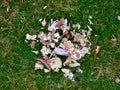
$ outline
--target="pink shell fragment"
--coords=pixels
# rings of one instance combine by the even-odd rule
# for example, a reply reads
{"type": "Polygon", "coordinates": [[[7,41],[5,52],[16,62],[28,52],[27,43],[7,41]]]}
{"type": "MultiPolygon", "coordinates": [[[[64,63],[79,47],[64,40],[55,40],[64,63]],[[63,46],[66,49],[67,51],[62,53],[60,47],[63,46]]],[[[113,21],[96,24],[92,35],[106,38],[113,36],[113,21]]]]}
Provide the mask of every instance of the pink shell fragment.
{"type": "Polygon", "coordinates": [[[58,55],[66,56],[70,56],[70,52],[68,50],[61,48],[56,47],[54,50],[54,53],[58,55]]]}
{"type": "Polygon", "coordinates": [[[64,19],[63,17],[62,19],[59,19],[61,20],[57,22],[56,27],[60,28],[63,24],[64,25],[65,20],[64,19]]]}
{"type": "Polygon", "coordinates": [[[40,42],[44,45],[46,45],[46,44],[45,40],[41,39],[40,38],[40,42]]]}

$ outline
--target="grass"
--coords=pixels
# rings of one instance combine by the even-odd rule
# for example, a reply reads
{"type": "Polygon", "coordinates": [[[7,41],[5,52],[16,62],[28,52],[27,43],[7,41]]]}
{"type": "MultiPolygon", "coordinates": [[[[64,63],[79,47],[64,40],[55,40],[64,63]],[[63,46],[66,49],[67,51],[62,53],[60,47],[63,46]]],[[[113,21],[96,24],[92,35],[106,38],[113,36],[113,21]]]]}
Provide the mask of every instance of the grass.
{"type": "Polygon", "coordinates": [[[116,17],[120,15],[120,7],[119,5],[120,1],[118,0],[61,0],[25,0],[23,4],[18,0],[9,0],[8,4],[9,8],[9,12],[6,11],[7,7],[3,7],[1,0],[0,3],[0,40],[0,90],[120,90],[120,83],[116,83],[115,80],[118,77],[120,77],[120,24],[116,17]],[[34,65],[35,61],[33,58],[38,57],[30,52],[30,48],[26,45],[24,41],[26,33],[35,34],[41,31],[41,25],[39,22],[39,18],[46,18],[48,22],[51,18],[58,19],[63,17],[68,19],[71,23],[75,23],[80,22],[83,28],[87,28],[85,25],[89,24],[87,19],[90,14],[93,18],[93,22],[94,24],[91,39],[92,44],[91,55],[87,55],[85,59],[81,61],[81,67],[84,71],[83,74],[77,74],[77,81],[73,82],[68,80],[68,79],[63,77],[62,73],[56,73],[52,72],[47,74],[42,71],[37,70],[36,72],[34,69],[34,65]],[[98,44],[100,47],[100,51],[98,55],[95,54],[95,48],[98,44]],[[116,38],[118,40],[115,42],[111,41],[112,38],[116,38]],[[43,8],[44,6],[49,6],[45,11],[43,8]],[[97,33],[97,37],[93,36],[97,33]],[[93,73],[93,75],[90,74],[93,73]]]}

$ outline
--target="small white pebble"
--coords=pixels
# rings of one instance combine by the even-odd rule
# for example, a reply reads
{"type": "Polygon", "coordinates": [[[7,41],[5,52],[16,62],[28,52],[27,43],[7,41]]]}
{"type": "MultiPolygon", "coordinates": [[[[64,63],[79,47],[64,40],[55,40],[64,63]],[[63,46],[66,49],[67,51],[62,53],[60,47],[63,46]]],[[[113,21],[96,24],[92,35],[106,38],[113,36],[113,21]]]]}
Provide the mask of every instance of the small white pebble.
{"type": "Polygon", "coordinates": [[[39,19],[39,22],[43,21],[42,20],[42,19],[43,18],[39,19]]]}
{"type": "Polygon", "coordinates": [[[45,26],[47,23],[45,19],[41,22],[42,26],[45,26]]]}
{"type": "Polygon", "coordinates": [[[41,30],[45,29],[43,28],[45,27],[41,27],[41,30]]]}
{"type": "Polygon", "coordinates": [[[99,35],[95,34],[95,38],[96,37],[99,35]]]}
{"type": "Polygon", "coordinates": [[[10,6],[7,7],[7,12],[9,12],[10,6]]]}
{"type": "Polygon", "coordinates": [[[27,42],[29,41],[25,40],[24,39],[25,43],[29,43],[27,42]]]}
{"type": "Polygon", "coordinates": [[[37,5],[35,4],[37,3],[32,3],[33,6],[37,5]]]}
{"type": "Polygon", "coordinates": [[[92,16],[89,16],[89,19],[92,19],[92,16]]]}
{"type": "Polygon", "coordinates": [[[38,54],[40,53],[37,51],[30,51],[37,55],[38,54]]]}
{"type": "Polygon", "coordinates": [[[94,72],[91,72],[91,75],[94,75],[94,72]]]}
{"type": "Polygon", "coordinates": [[[110,39],[114,42],[116,42],[118,40],[115,38],[110,39]]]}
{"type": "Polygon", "coordinates": [[[47,9],[47,6],[44,6],[43,9],[47,9]]]}
{"type": "Polygon", "coordinates": [[[120,78],[117,77],[115,80],[116,83],[120,83],[120,78]]]}
{"type": "Polygon", "coordinates": [[[120,21],[120,16],[118,16],[118,20],[120,21]]]}
{"type": "Polygon", "coordinates": [[[50,72],[50,70],[46,69],[44,69],[45,74],[46,73],[50,72]]]}
{"type": "Polygon", "coordinates": [[[39,40],[36,40],[36,42],[39,42],[39,40]]]}
{"type": "Polygon", "coordinates": [[[95,50],[96,54],[100,53],[99,52],[100,46],[97,45],[96,49],[95,50]]]}

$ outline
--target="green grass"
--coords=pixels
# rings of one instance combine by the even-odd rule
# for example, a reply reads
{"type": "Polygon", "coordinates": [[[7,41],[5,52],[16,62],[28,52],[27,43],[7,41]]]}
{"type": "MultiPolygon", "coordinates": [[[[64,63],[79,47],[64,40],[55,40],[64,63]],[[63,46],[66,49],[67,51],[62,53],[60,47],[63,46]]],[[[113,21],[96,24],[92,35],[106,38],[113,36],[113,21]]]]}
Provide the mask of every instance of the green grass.
{"type": "Polygon", "coordinates": [[[116,77],[120,77],[120,21],[117,20],[117,16],[120,15],[120,0],[26,0],[22,3],[18,0],[9,0],[9,8],[10,6],[9,12],[6,11],[6,7],[1,6],[2,1],[0,1],[0,90],[120,90],[120,83],[116,83],[115,80],[116,77]],[[91,54],[86,56],[85,60],[81,61],[81,67],[83,70],[83,74],[77,74],[77,81],[73,82],[63,77],[62,73],[56,73],[52,72],[47,74],[42,71],[37,70],[37,71],[34,70],[34,66],[35,62],[34,57],[39,57],[31,53],[31,49],[28,46],[24,41],[26,33],[35,34],[41,31],[41,25],[39,22],[39,18],[46,18],[48,22],[51,18],[58,19],[63,18],[67,18],[71,23],[75,23],[79,22],[82,26],[82,28],[86,28],[87,23],[88,25],[88,19],[89,14],[93,17],[93,24],[94,22],[91,38],[92,45],[91,54]],[[95,54],[95,48],[98,44],[100,47],[100,51],[98,55],[95,54]],[[117,39],[116,43],[110,40],[115,37],[117,39]],[[49,6],[45,11],[43,8],[44,6],[49,6]],[[31,5],[36,2],[35,6],[31,5]],[[97,37],[93,36],[97,33],[97,37]],[[93,75],[90,74],[93,72],[93,75]]]}

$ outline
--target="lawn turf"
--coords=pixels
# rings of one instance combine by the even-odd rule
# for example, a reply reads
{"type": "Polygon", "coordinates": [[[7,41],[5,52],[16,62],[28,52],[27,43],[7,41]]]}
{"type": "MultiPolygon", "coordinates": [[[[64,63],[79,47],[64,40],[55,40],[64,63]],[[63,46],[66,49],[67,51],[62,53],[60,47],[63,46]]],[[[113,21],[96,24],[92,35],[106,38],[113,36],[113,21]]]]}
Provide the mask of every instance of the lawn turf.
{"type": "Polygon", "coordinates": [[[3,7],[2,1],[0,1],[0,90],[120,90],[120,83],[116,83],[115,80],[118,77],[120,77],[120,21],[117,20],[117,16],[120,15],[120,0],[24,0],[23,3],[18,0],[9,0],[7,7],[3,7]],[[52,72],[47,74],[39,70],[35,71],[34,68],[35,62],[34,58],[39,56],[34,55],[31,50],[28,46],[24,41],[26,33],[36,34],[40,31],[41,25],[39,21],[40,18],[45,18],[48,22],[52,17],[54,20],[62,18],[67,18],[70,23],[81,23],[82,28],[86,29],[86,25],[89,23],[87,18],[91,15],[93,18],[92,20],[94,24],[91,38],[92,45],[91,50],[91,55],[87,55],[81,62],[81,67],[83,71],[83,74],[76,74],[77,80],[73,82],[64,77],[60,72],[56,73],[52,72]],[[95,48],[98,44],[100,46],[100,50],[99,54],[95,55],[95,48]],[[110,39],[115,38],[118,40],[114,42],[110,39]],[[43,9],[44,6],[47,6],[47,9],[43,9]],[[9,6],[9,12],[6,11],[9,6]],[[96,38],[95,35],[99,35],[96,38]]]}

